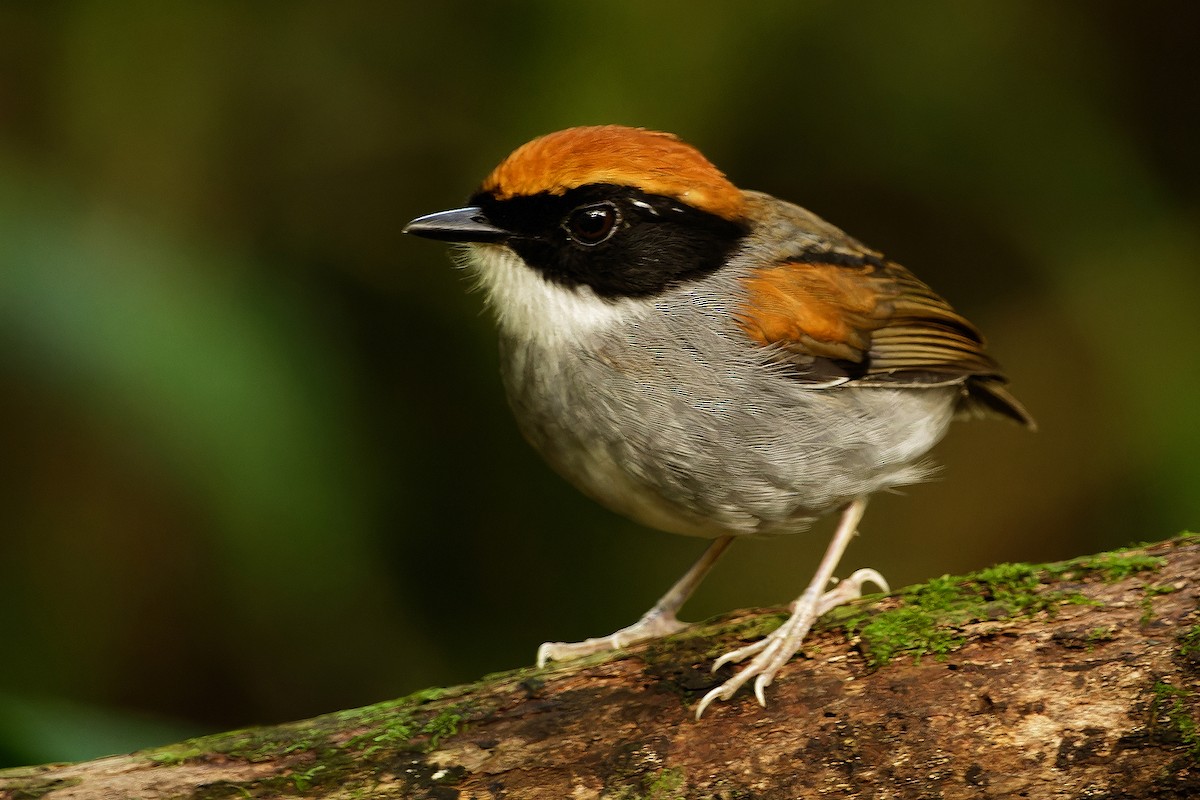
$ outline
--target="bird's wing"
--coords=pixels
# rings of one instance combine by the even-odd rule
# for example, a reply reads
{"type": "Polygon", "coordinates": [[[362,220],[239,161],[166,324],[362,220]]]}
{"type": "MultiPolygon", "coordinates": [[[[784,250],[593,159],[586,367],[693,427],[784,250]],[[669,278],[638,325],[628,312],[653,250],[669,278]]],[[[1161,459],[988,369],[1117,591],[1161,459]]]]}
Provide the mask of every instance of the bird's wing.
{"type": "Polygon", "coordinates": [[[820,387],[844,384],[929,386],[959,384],[965,388],[964,409],[997,413],[1032,427],[1032,418],[1004,387],[1005,378],[998,364],[986,353],[984,340],[976,328],[908,270],[873,253],[836,251],[810,254],[756,270],[743,279],[746,300],[737,313],[737,320],[750,339],[773,350],[773,359],[787,367],[797,379],[820,387]]]}

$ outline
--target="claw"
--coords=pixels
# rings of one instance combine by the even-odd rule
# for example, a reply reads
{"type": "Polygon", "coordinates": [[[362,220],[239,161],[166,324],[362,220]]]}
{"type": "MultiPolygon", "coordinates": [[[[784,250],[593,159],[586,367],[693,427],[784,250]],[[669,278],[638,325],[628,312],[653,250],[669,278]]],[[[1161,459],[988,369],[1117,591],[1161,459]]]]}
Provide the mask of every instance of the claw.
{"type": "Polygon", "coordinates": [[[861,597],[861,589],[862,585],[869,582],[875,584],[882,592],[887,593],[891,591],[888,583],[884,577],[877,571],[873,569],[865,568],[856,571],[845,581],[850,582],[854,582],[859,588],[861,597]]]}
{"type": "Polygon", "coordinates": [[[560,661],[582,657],[598,653],[618,650],[625,647],[676,633],[688,626],[677,620],[673,613],[664,613],[651,611],[636,623],[607,636],[594,638],[575,643],[547,642],[539,646],[537,653],[537,666],[542,669],[548,661],[560,661]]]}
{"type": "Polygon", "coordinates": [[[709,692],[702,698],[697,707],[695,714],[695,719],[699,721],[707,707],[717,698],[721,690],[721,686],[709,692]]]}
{"type": "Polygon", "coordinates": [[[698,721],[711,703],[718,699],[728,700],[746,683],[754,678],[754,695],[761,706],[766,707],[765,690],[773,681],[776,674],[799,649],[812,624],[822,615],[833,608],[860,597],[865,583],[873,583],[888,591],[887,583],[876,570],[860,569],[827,591],[833,571],[849,540],[856,532],[856,527],[865,507],[865,500],[860,498],[846,506],[837,530],[815,575],[806,590],[793,605],[792,615],[778,628],[760,640],[722,655],[713,664],[714,671],[725,664],[739,662],[753,654],[753,659],[735,675],[705,694],[697,705],[695,716],[698,721]]]}
{"type": "Polygon", "coordinates": [[[765,688],[770,682],[769,678],[766,674],[761,674],[755,679],[754,688],[754,692],[759,705],[764,708],[766,707],[765,693],[764,692],[765,688]]]}
{"type": "Polygon", "coordinates": [[[577,643],[547,642],[539,646],[536,661],[538,668],[543,668],[551,660],[560,661],[618,649],[676,633],[688,626],[677,619],[676,613],[733,540],[734,536],[723,536],[713,541],[697,561],[639,621],[608,636],[588,639],[577,643]]]}
{"type": "Polygon", "coordinates": [[[738,663],[748,657],[757,653],[767,647],[769,643],[769,636],[745,646],[726,653],[719,657],[712,665],[711,671],[715,672],[723,666],[732,663],[738,663]]]}

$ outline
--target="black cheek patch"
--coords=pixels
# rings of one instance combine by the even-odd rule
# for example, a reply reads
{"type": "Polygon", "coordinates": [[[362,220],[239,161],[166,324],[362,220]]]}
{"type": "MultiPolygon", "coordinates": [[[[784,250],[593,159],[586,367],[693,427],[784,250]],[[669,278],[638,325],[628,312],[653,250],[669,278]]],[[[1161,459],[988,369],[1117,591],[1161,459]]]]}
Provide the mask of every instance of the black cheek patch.
{"type": "Polygon", "coordinates": [[[674,286],[705,277],[720,268],[747,233],[747,226],[686,206],[673,199],[642,193],[630,188],[607,185],[592,185],[573,189],[562,195],[544,194],[498,201],[481,194],[472,198],[472,204],[479,205],[492,222],[514,232],[506,244],[547,279],[565,286],[589,286],[600,298],[649,297],[674,286]],[[607,241],[589,246],[574,241],[560,223],[577,207],[604,200],[615,202],[623,218],[617,231],[607,241]]]}
{"type": "Polygon", "coordinates": [[[613,238],[611,246],[596,254],[581,253],[592,278],[589,284],[601,296],[644,296],[656,294],[676,285],[705,277],[720,268],[741,237],[732,231],[721,231],[709,225],[695,225],[696,220],[667,220],[663,221],[647,221],[632,225],[613,238]]]}

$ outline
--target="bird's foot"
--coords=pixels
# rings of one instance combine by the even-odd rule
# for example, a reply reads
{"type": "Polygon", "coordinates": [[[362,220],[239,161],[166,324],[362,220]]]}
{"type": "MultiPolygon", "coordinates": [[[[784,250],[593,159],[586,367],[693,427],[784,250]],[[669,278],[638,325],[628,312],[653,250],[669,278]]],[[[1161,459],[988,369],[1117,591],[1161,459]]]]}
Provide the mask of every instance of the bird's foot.
{"type": "Polygon", "coordinates": [[[779,670],[799,649],[812,624],[822,615],[832,609],[861,597],[864,584],[873,582],[885,592],[889,591],[886,581],[876,570],[860,569],[832,589],[820,594],[812,586],[793,605],[792,614],[784,624],[763,638],[746,646],[724,654],[713,663],[713,672],[728,663],[737,663],[752,656],[752,660],[739,672],[703,697],[697,707],[695,715],[698,720],[715,699],[727,700],[753,677],[756,697],[761,706],[766,706],[764,691],[779,670]]]}
{"type": "Polygon", "coordinates": [[[587,639],[576,643],[551,642],[543,643],[537,650],[537,667],[542,667],[549,661],[561,661],[578,658],[596,653],[620,649],[635,644],[667,636],[688,627],[687,623],[680,622],[673,613],[665,613],[652,610],[645,615],[636,623],[607,636],[587,639]]]}

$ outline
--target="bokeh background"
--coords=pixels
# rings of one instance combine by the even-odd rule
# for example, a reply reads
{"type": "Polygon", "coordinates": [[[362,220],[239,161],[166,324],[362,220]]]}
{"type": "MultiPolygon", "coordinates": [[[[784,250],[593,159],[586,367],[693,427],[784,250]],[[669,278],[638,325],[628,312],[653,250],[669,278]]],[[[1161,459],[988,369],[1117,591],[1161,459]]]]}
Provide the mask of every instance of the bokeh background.
{"type": "MultiPolygon", "coordinates": [[[[91,1],[0,4],[0,765],[96,756],[229,727],[304,717],[531,663],[538,642],[596,636],[633,621],[684,569],[704,543],[643,530],[594,506],[543,467],[514,431],[500,390],[491,322],[440,244],[401,237],[408,218],[460,204],[496,161],[531,136],[572,125],[615,121],[675,131],[700,147],[739,184],[799,201],[912,268],[984,328],[1042,431],[1031,435],[1003,423],[961,424],[938,450],[943,479],[875,501],[841,571],[874,565],[899,585],[1004,560],[1049,560],[1172,535],[1200,523],[1200,322],[1200,40],[1187,3],[1058,2],[454,3],[171,3],[91,1]]],[[[792,599],[807,580],[829,526],[808,537],[738,544],[686,611],[691,618],[792,599]]]]}

